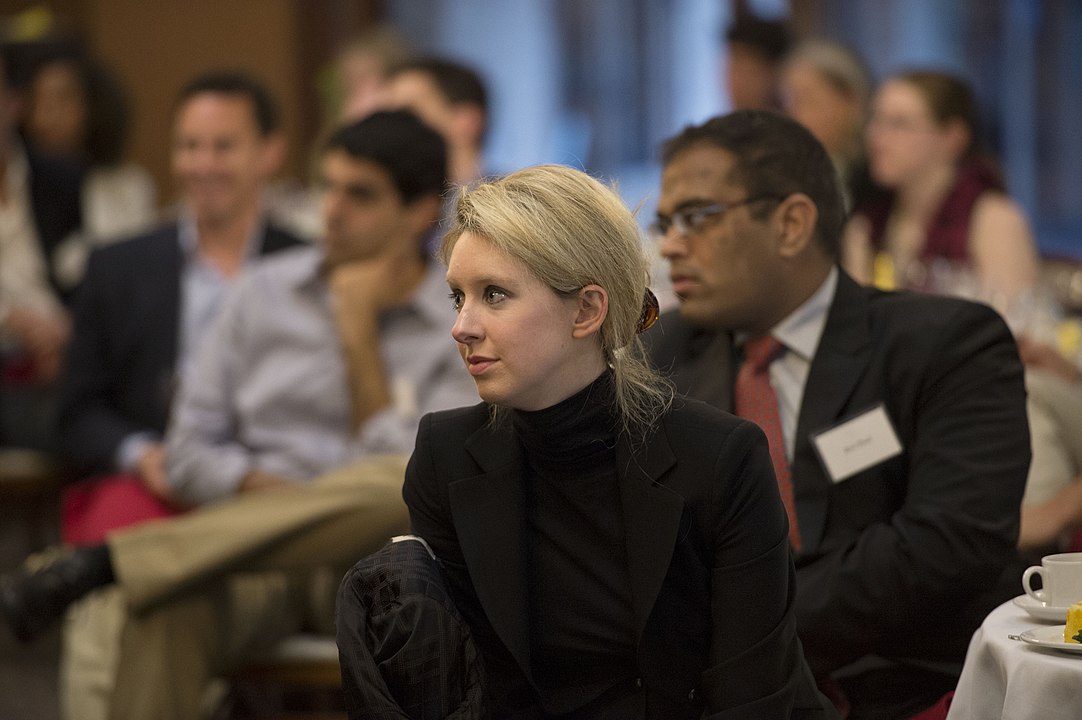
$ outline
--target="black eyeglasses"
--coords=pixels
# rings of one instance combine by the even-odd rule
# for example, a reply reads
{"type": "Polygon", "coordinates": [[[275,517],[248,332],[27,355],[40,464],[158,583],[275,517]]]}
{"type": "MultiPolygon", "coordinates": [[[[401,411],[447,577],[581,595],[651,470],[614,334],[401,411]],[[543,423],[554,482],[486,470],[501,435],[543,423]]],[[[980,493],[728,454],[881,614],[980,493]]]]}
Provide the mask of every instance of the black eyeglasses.
{"type": "Polygon", "coordinates": [[[780,200],[784,197],[774,194],[762,194],[749,197],[739,201],[724,203],[716,203],[704,206],[689,208],[677,211],[670,216],[657,214],[656,219],[648,228],[649,235],[655,241],[660,241],[665,238],[670,229],[675,229],[681,238],[701,231],[708,220],[721,215],[737,207],[764,200],[780,200]]]}

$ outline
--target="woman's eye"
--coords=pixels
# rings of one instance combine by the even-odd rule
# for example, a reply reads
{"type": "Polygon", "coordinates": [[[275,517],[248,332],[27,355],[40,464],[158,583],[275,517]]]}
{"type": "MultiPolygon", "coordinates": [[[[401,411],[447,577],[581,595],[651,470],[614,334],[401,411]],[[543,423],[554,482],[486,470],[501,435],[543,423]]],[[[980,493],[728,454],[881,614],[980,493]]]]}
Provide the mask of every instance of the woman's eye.
{"type": "Polygon", "coordinates": [[[506,298],[506,293],[501,289],[493,287],[490,287],[485,290],[484,296],[485,301],[491,304],[500,302],[506,298]]]}
{"type": "Polygon", "coordinates": [[[462,305],[462,293],[457,291],[452,291],[448,296],[452,303],[452,309],[456,311],[460,310],[462,305]]]}

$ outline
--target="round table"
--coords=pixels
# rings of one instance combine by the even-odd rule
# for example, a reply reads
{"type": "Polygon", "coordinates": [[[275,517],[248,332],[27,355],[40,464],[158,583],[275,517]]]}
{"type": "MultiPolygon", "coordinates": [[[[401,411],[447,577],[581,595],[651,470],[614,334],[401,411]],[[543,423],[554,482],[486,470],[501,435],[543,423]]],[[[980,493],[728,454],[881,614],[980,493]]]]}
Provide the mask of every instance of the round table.
{"type": "Polygon", "coordinates": [[[1025,611],[1010,601],[993,610],[974,634],[968,649],[962,673],[948,716],[948,720],[1077,720],[1082,717],[1082,654],[1072,654],[1034,646],[1008,637],[1032,629],[1054,625],[1030,617],[1025,611]]]}

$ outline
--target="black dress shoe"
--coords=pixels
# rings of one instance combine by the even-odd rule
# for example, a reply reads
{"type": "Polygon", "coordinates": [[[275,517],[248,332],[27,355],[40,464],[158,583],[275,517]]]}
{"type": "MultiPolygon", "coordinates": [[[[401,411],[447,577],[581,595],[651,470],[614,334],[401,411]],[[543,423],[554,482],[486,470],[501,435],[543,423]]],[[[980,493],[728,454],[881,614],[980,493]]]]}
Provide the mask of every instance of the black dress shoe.
{"type": "Polygon", "coordinates": [[[18,641],[29,642],[37,637],[63,615],[68,606],[94,589],[111,581],[111,567],[106,554],[100,548],[80,548],[73,551],[58,554],[36,569],[26,567],[16,573],[0,578],[0,611],[18,641]]]}

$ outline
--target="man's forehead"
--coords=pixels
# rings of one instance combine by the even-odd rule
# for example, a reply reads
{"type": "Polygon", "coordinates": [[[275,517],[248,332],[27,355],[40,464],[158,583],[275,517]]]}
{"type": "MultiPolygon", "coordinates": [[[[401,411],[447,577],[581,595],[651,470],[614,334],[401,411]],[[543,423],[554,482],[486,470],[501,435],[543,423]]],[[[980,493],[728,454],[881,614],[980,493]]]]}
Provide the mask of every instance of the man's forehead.
{"type": "Polygon", "coordinates": [[[376,189],[394,188],[393,179],[389,170],[371,159],[353,156],[341,149],[332,149],[325,154],[321,162],[321,172],[324,182],[332,181],[353,185],[361,185],[376,189]]]}
{"type": "Polygon", "coordinates": [[[218,120],[226,114],[240,120],[237,124],[237,129],[250,130],[257,135],[261,134],[254,104],[251,99],[242,94],[207,91],[197,93],[184,100],[177,108],[175,115],[175,124],[178,130],[184,127],[186,121],[197,123],[207,118],[211,111],[218,120]]]}
{"type": "Polygon", "coordinates": [[[733,177],[733,169],[734,159],[731,153],[721,148],[707,145],[699,145],[680,152],[663,168],[661,179],[661,191],[663,196],[671,196],[674,201],[680,201],[679,196],[690,194],[701,195],[705,193],[714,194],[738,185],[733,177]]]}

